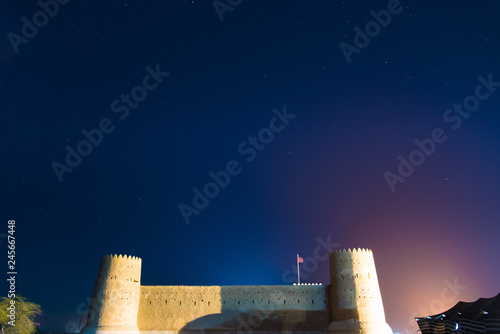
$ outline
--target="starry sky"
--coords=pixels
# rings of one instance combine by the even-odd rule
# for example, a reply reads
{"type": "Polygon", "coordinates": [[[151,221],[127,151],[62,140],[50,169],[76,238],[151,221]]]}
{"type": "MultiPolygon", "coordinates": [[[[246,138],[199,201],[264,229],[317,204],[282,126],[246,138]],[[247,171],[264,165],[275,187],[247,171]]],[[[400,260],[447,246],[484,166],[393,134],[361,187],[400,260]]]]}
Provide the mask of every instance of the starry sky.
{"type": "Polygon", "coordinates": [[[494,0],[392,1],[231,1],[201,1],[63,0],[44,9],[36,1],[6,0],[0,6],[0,104],[1,204],[0,245],[6,254],[7,220],[16,220],[17,292],[42,306],[41,329],[47,331],[71,331],[88,306],[101,257],[106,254],[129,254],[143,258],[142,285],[292,284],[297,253],[309,261],[301,281],[328,284],[328,262],[315,258],[315,248],[370,248],[374,252],[387,320],[394,331],[404,331],[413,316],[437,313],[461,301],[493,296],[499,292],[500,140],[500,47],[500,3],[494,0]]]}

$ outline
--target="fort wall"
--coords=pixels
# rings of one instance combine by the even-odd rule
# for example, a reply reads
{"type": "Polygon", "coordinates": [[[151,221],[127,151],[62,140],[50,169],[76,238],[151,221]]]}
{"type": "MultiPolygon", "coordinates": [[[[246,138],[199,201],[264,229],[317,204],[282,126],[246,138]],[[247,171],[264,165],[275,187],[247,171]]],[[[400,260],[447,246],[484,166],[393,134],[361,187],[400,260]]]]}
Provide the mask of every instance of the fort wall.
{"type": "Polygon", "coordinates": [[[102,258],[87,319],[87,324],[80,333],[118,332],[125,332],[138,333],[137,318],[139,301],[141,266],[142,259],[130,256],[114,255],[109,255],[102,258]]]}
{"type": "Polygon", "coordinates": [[[329,295],[330,303],[330,314],[331,324],[328,330],[339,333],[366,333],[389,334],[393,332],[386,323],[384,309],[380,292],[372,250],[359,249],[336,251],[330,254],[330,291],[329,295]]]}
{"type": "Polygon", "coordinates": [[[141,286],[138,319],[138,326],[141,331],[161,331],[168,330],[175,331],[191,329],[227,329],[224,324],[231,322],[240,315],[258,311],[263,315],[268,315],[276,311],[292,310],[303,311],[314,311],[323,312],[327,318],[328,301],[326,287],[321,285],[309,286],[279,285],[275,286],[141,286]],[[191,322],[209,315],[219,315],[210,317],[210,321],[206,321],[202,326],[191,322]]]}
{"type": "Polygon", "coordinates": [[[210,331],[214,333],[237,334],[257,332],[261,334],[274,334],[289,332],[308,334],[393,334],[386,322],[373,255],[370,250],[361,249],[334,252],[330,254],[330,285],[216,286],[140,286],[142,259],[121,255],[104,256],[101,261],[86,325],[81,332],[87,334],[173,334],[197,331],[202,332],[210,331]]]}

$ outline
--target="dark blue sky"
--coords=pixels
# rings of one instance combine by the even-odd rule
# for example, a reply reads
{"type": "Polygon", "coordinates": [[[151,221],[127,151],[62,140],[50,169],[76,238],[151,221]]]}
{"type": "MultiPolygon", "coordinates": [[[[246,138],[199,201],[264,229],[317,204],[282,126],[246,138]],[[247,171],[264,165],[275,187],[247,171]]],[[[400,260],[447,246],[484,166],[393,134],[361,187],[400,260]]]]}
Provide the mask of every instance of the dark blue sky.
{"type": "MultiPolygon", "coordinates": [[[[499,284],[500,142],[500,67],[499,63],[500,6],[497,1],[402,1],[385,27],[371,24],[371,39],[346,59],[339,45],[343,42],[355,48],[356,27],[362,29],[393,1],[245,1],[219,16],[211,1],[66,1],[52,17],[37,14],[42,8],[34,1],[7,0],[1,4],[0,89],[1,218],[5,237],[8,219],[16,219],[17,292],[42,305],[42,330],[63,331],[78,315],[92,291],[101,255],[113,253],[134,255],[143,258],[142,285],[288,284],[297,253],[312,258],[321,238],[341,248],[364,247],[374,251],[388,321],[394,330],[402,331],[413,314],[436,313],[460,301],[497,295],[499,284]],[[228,163],[234,175],[220,175],[221,190],[209,185],[212,196],[193,205],[193,187],[201,191],[213,180],[208,173],[225,170],[228,163]],[[26,39],[21,28],[35,16],[39,25],[37,33],[26,39]],[[418,164],[404,176],[398,174],[399,158],[418,164]],[[67,164],[68,147],[86,155],[67,164]],[[192,208],[188,226],[178,206],[182,203],[192,208]],[[384,175],[388,171],[404,182],[396,182],[392,190],[384,175]],[[442,143],[428,144],[434,130],[441,131],[442,143]],[[416,139],[434,149],[419,154],[416,139]],[[453,109],[464,102],[472,111],[453,109]],[[456,281],[454,293],[441,296],[456,281]],[[53,163],[64,171],[57,177],[53,163]],[[89,144],[83,130],[97,144],[89,144]]],[[[304,281],[328,283],[328,261],[319,262],[304,281]]]]}

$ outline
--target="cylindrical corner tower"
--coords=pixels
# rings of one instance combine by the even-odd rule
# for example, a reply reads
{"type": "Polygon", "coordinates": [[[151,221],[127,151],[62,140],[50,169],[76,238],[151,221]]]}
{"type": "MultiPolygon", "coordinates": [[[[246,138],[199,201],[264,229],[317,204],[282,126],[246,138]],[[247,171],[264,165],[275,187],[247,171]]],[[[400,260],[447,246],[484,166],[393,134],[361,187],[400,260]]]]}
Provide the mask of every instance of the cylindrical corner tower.
{"type": "Polygon", "coordinates": [[[389,334],[393,333],[386,321],[372,250],[359,249],[336,251],[330,254],[330,288],[329,292],[330,312],[330,323],[328,331],[333,334],[389,334]]]}
{"type": "Polygon", "coordinates": [[[125,332],[139,334],[137,323],[137,318],[139,303],[140,286],[141,264],[141,259],[136,257],[117,255],[109,255],[102,258],[98,274],[95,285],[86,325],[81,331],[81,333],[94,334],[113,334],[125,332]]]}

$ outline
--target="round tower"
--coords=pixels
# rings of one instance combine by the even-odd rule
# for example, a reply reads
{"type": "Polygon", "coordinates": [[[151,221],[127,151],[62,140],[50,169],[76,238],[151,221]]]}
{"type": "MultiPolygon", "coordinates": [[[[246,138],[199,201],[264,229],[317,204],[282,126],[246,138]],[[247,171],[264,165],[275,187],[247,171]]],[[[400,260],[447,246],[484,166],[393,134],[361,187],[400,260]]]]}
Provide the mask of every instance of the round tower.
{"type": "Polygon", "coordinates": [[[330,254],[330,290],[329,294],[330,310],[330,318],[329,333],[342,334],[389,334],[393,333],[386,321],[372,250],[354,249],[336,251],[330,254]]]}
{"type": "Polygon", "coordinates": [[[86,325],[81,331],[81,333],[94,334],[113,334],[125,332],[139,334],[137,323],[137,318],[139,303],[140,286],[141,264],[142,260],[137,257],[123,255],[107,255],[102,258],[95,285],[86,325]]]}

